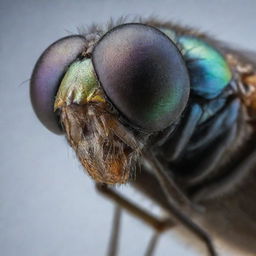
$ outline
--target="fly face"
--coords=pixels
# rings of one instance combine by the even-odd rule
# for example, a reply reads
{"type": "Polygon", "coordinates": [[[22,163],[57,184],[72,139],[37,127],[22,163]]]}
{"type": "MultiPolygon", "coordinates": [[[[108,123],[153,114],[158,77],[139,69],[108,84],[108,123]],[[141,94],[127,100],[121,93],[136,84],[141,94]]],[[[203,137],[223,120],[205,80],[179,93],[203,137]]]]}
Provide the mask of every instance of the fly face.
{"type": "MultiPolygon", "coordinates": [[[[36,67],[32,76],[31,90],[32,100],[38,116],[46,126],[54,131],[59,130],[56,122],[55,127],[50,126],[50,119],[56,119],[51,110],[49,117],[46,122],[35,97],[44,85],[39,79],[41,74],[44,70],[44,65],[48,65],[58,57],[63,59],[63,56],[55,56],[62,53],[60,49],[68,44],[72,51],[69,55],[74,58],[79,57],[71,64],[66,62],[70,60],[63,60],[62,66],[56,75],[60,76],[66,71],[58,89],[54,105],[55,111],[60,113],[60,121],[67,135],[68,140],[76,152],[81,162],[90,175],[98,182],[111,184],[127,182],[128,178],[132,177],[134,168],[138,162],[145,143],[145,139],[151,134],[164,129],[169,126],[177,120],[186,106],[189,94],[189,76],[183,59],[175,44],[162,32],[152,27],[140,24],[126,24],[114,28],[107,33],[90,49],[85,48],[81,52],[81,45],[83,41],[80,37],[76,36],[63,39],[48,48],[43,54],[36,67]],[[74,40],[79,40],[79,46],[72,46],[74,40]],[[132,129],[127,128],[124,123],[128,124],[132,129]],[[77,47],[77,52],[72,48],[77,47]]],[[[54,98],[57,89],[47,92],[54,98]]],[[[41,104],[49,106],[48,101],[41,104]]],[[[40,103],[45,99],[39,99],[40,103]]]]}
{"type": "MultiPolygon", "coordinates": [[[[155,21],[147,21],[143,23],[130,23],[118,25],[107,31],[96,30],[84,35],[76,35],[63,38],[48,47],[39,59],[32,74],[31,87],[31,99],[35,112],[42,123],[50,130],[58,134],[64,133],[85,169],[96,182],[107,184],[121,184],[133,180],[136,186],[169,212],[176,223],[182,223],[207,245],[210,255],[217,255],[211,240],[206,232],[194,223],[188,215],[202,216],[198,211],[202,208],[196,204],[202,204],[204,210],[211,209],[211,213],[204,216],[226,216],[224,212],[217,210],[224,201],[223,208],[229,209],[227,215],[235,223],[240,222],[237,216],[230,217],[230,212],[235,212],[241,200],[232,204],[232,196],[236,198],[235,188],[250,176],[256,154],[252,143],[255,139],[255,90],[256,84],[255,65],[238,52],[193,31],[176,26],[155,21]],[[137,167],[141,170],[140,175],[136,175],[137,167]]],[[[154,222],[151,217],[114,196],[111,191],[111,197],[140,217],[144,218],[159,231],[165,224],[170,228],[170,221],[154,222]]],[[[241,230],[235,228],[232,234],[237,236],[241,230]]],[[[215,223],[213,229],[217,230],[219,225],[215,223]]],[[[105,193],[110,193],[104,188],[100,188],[105,193]]],[[[214,217],[207,222],[213,223],[214,217]]]]}

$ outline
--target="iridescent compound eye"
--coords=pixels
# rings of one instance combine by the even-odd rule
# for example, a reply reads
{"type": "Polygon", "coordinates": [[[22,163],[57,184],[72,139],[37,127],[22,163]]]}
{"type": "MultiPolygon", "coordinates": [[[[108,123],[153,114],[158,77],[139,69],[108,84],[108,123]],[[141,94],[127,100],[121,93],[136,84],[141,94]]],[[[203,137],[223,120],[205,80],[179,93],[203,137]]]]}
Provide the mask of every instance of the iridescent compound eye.
{"type": "Polygon", "coordinates": [[[30,89],[31,101],[35,112],[40,121],[50,130],[55,133],[60,134],[62,132],[57,115],[54,112],[54,103],[56,94],[62,78],[67,68],[77,57],[84,50],[85,46],[85,39],[81,36],[75,35],[63,38],[57,41],[48,47],[43,53],[37,62],[32,75],[30,89]]]}
{"type": "Polygon", "coordinates": [[[160,31],[153,27],[141,24],[132,23],[118,26],[113,29],[103,36],[94,49],[92,58],[95,70],[102,87],[111,102],[132,125],[148,131],[158,131],[167,127],[179,117],[187,104],[190,88],[190,82],[187,69],[181,54],[174,43],[165,35],[160,31]]]}

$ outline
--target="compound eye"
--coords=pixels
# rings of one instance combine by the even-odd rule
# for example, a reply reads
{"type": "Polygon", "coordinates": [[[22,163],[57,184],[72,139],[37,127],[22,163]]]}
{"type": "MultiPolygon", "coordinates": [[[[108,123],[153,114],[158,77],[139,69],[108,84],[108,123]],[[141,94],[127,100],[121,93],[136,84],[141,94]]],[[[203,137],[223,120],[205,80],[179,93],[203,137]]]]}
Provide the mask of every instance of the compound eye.
{"type": "Polygon", "coordinates": [[[116,108],[133,126],[141,128],[147,131],[158,131],[167,127],[179,117],[187,104],[190,88],[190,82],[188,72],[182,56],[175,44],[159,30],[153,27],[141,24],[133,23],[118,26],[106,33],[96,45],[94,48],[92,57],[94,68],[102,87],[110,101],[116,108]]]}
{"type": "Polygon", "coordinates": [[[38,60],[33,71],[31,79],[30,90],[30,94],[32,105],[37,116],[42,123],[51,131],[57,134],[61,134],[62,132],[58,119],[57,115],[54,111],[54,103],[56,94],[62,78],[69,65],[81,54],[85,47],[85,40],[82,36],[75,35],[71,36],[65,37],[57,41],[48,47],[43,53],[38,60]]]}

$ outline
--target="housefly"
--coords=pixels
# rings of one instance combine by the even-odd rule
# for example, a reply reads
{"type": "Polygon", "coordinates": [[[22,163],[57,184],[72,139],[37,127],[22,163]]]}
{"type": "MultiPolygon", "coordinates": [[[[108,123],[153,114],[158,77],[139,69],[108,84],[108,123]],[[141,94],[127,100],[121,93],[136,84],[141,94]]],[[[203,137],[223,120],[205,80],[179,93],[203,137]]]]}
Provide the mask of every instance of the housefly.
{"type": "MultiPolygon", "coordinates": [[[[256,255],[256,207],[254,207],[256,192],[255,186],[256,142],[255,124],[256,110],[256,57],[251,53],[239,50],[193,29],[155,20],[143,20],[131,23],[121,20],[106,26],[93,26],[81,34],[64,37],[50,45],[43,53],[35,65],[31,80],[31,99],[36,115],[46,128],[57,134],[64,134],[84,168],[97,184],[98,190],[115,201],[118,206],[109,255],[117,255],[118,221],[121,207],[125,208],[155,228],[157,234],[178,224],[182,225],[205,244],[208,250],[208,255],[218,255],[214,242],[214,237],[218,237],[226,243],[252,254],[256,255]],[[123,198],[112,189],[113,185],[128,182],[164,209],[167,214],[166,219],[158,219],[123,198]]],[[[148,248],[147,255],[152,255],[157,236],[155,234],[148,248]]]]}

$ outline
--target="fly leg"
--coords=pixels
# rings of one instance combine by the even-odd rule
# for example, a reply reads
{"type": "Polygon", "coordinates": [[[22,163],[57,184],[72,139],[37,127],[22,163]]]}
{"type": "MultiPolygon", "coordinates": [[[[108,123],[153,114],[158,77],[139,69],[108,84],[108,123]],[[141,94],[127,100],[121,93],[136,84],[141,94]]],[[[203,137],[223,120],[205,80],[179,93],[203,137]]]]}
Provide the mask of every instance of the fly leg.
{"type": "Polygon", "coordinates": [[[155,232],[152,237],[149,243],[148,247],[146,251],[145,256],[152,256],[154,252],[154,250],[158,241],[160,234],[160,232],[155,232]]]}
{"type": "Polygon", "coordinates": [[[153,255],[154,250],[160,233],[161,233],[168,229],[172,228],[176,224],[169,219],[160,219],[154,216],[149,212],[136,205],[115,191],[114,189],[110,188],[105,184],[96,184],[96,187],[99,192],[116,203],[117,204],[113,223],[113,227],[109,247],[108,256],[116,256],[118,249],[118,243],[120,230],[120,226],[121,208],[123,208],[136,217],[140,219],[155,230],[155,233],[152,238],[150,242],[145,255],[149,256],[153,255]]]}
{"type": "Polygon", "coordinates": [[[116,205],[114,215],[112,227],[112,230],[109,245],[107,256],[117,256],[118,254],[119,237],[121,220],[121,207],[118,205],[116,205]]]}
{"type": "Polygon", "coordinates": [[[194,223],[190,217],[183,213],[183,211],[181,207],[177,205],[176,201],[174,200],[172,192],[175,188],[173,190],[173,183],[171,179],[167,176],[161,165],[155,157],[154,155],[149,152],[145,152],[144,157],[145,161],[150,165],[159,183],[167,201],[165,207],[165,208],[176,221],[178,223],[184,226],[189,230],[203,242],[206,246],[208,250],[210,256],[217,256],[217,253],[215,249],[212,241],[208,233],[195,223],[194,223]]]}
{"type": "MultiPolygon", "coordinates": [[[[180,123],[178,128],[174,131],[170,139],[168,138],[164,141],[162,143],[163,152],[165,152],[165,159],[169,161],[172,161],[179,158],[182,153],[187,145],[196,129],[201,117],[202,117],[203,111],[201,106],[197,104],[193,104],[188,111],[187,115],[183,118],[181,123],[180,123]]],[[[158,146],[160,146],[158,142],[158,146]]]]}
{"type": "Polygon", "coordinates": [[[191,191],[193,200],[197,202],[213,198],[226,193],[231,189],[237,186],[241,183],[241,181],[245,179],[255,167],[256,163],[256,151],[254,147],[256,142],[256,138],[252,137],[250,141],[252,148],[244,149],[244,155],[239,158],[239,162],[234,161],[230,164],[234,165],[228,167],[226,172],[219,176],[213,178],[207,182],[200,184],[191,191]]]}

